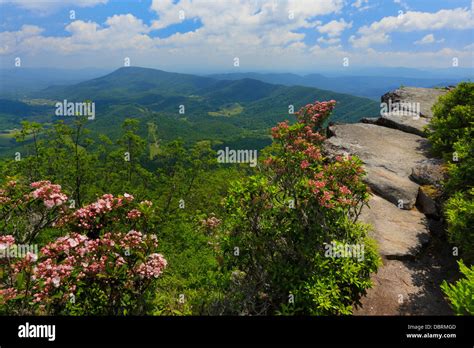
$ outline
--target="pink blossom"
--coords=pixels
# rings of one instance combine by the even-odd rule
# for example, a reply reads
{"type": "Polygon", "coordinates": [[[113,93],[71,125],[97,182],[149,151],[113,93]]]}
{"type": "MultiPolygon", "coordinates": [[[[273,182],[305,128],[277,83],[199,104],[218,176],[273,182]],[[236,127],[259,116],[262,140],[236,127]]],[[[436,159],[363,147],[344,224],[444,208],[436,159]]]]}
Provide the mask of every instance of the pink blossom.
{"type": "Polygon", "coordinates": [[[4,289],[0,289],[0,298],[1,298],[3,303],[8,301],[14,298],[18,295],[18,291],[14,288],[8,288],[4,289]]]}
{"type": "Polygon", "coordinates": [[[15,238],[11,235],[7,235],[3,236],[0,236],[0,250],[3,250],[8,248],[15,244],[15,238]]]}
{"type": "Polygon", "coordinates": [[[124,193],[124,196],[125,200],[130,201],[134,200],[134,196],[127,193],[124,193]]]}
{"type": "Polygon", "coordinates": [[[37,254],[31,252],[27,252],[26,256],[25,257],[26,261],[29,262],[36,262],[38,259],[38,255],[35,255],[37,254]]]}
{"type": "Polygon", "coordinates": [[[339,188],[339,190],[342,194],[347,195],[348,195],[352,193],[351,190],[350,190],[344,185],[340,185],[339,188]]]}
{"type": "Polygon", "coordinates": [[[303,160],[300,165],[301,168],[304,169],[308,168],[310,165],[310,164],[307,160],[303,160]]]}
{"type": "Polygon", "coordinates": [[[130,219],[135,219],[139,218],[142,214],[139,210],[135,209],[132,209],[131,211],[127,213],[127,217],[130,219]]]}
{"type": "Polygon", "coordinates": [[[53,184],[49,181],[37,181],[39,182],[34,182],[30,184],[31,187],[36,189],[30,194],[34,199],[38,199],[43,200],[45,206],[49,209],[55,206],[59,206],[63,204],[67,201],[68,197],[61,192],[61,186],[53,184]]]}
{"type": "Polygon", "coordinates": [[[167,262],[161,254],[156,253],[149,255],[147,262],[142,263],[136,267],[136,271],[140,277],[145,278],[150,278],[152,277],[157,278],[163,271],[167,266],[167,262]]]}

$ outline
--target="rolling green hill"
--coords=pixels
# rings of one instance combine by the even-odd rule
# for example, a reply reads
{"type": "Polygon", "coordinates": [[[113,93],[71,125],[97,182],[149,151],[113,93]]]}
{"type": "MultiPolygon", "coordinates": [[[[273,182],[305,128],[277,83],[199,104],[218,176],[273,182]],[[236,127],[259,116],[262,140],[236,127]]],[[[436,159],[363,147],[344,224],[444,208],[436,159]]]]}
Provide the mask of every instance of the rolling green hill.
{"type": "MultiPolygon", "coordinates": [[[[286,119],[293,120],[294,116],[289,113],[289,106],[293,104],[295,112],[302,106],[314,101],[335,99],[338,103],[331,120],[335,122],[355,122],[364,117],[377,115],[379,111],[379,104],[369,99],[309,87],[276,85],[249,78],[237,80],[223,80],[186,74],[172,73],[153,69],[134,67],[121,68],[102,77],[67,86],[53,86],[36,93],[33,97],[48,102],[50,107],[35,105],[15,105],[16,101],[0,101],[0,110],[7,110],[5,114],[0,114],[0,125],[4,123],[4,128],[12,128],[19,125],[20,120],[34,118],[38,121],[38,115],[42,115],[41,122],[50,122],[55,120],[53,105],[55,101],[67,100],[72,102],[93,101],[96,107],[96,118],[87,124],[92,131],[97,134],[101,133],[114,137],[120,133],[121,124],[125,118],[137,118],[141,120],[141,133],[146,137],[148,124],[153,123],[157,125],[156,130],[159,137],[165,140],[181,138],[188,144],[205,139],[211,140],[216,144],[265,145],[269,143],[269,134],[268,129],[278,122],[286,119]],[[4,120],[9,120],[7,127],[4,120]]],[[[61,117],[68,122],[74,118],[61,117]]]]}
{"type": "Polygon", "coordinates": [[[220,83],[215,79],[186,74],[172,73],[154,69],[133,67],[123,67],[105,76],[69,86],[52,86],[38,93],[46,98],[89,99],[116,99],[121,98],[126,100],[130,100],[142,97],[147,95],[180,96],[190,95],[198,91],[220,83]]]}

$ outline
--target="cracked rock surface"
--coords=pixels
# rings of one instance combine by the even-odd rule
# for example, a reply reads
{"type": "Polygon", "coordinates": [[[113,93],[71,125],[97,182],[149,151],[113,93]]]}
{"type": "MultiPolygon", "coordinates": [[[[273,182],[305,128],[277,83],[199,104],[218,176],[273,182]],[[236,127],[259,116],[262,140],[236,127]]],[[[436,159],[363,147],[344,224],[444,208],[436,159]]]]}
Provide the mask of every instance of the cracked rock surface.
{"type": "Polygon", "coordinates": [[[428,140],[423,137],[423,129],[432,116],[431,108],[440,96],[448,92],[447,89],[414,88],[408,87],[389,92],[382,97],[382,102],[400,103],[419,103],[419,114],[416,107],[411,109],[406,115],[394,113],[377,118],[365,118],[360,123],[331,125],[329,131],[330,137],[323,143],[323,152],[329,157],[346,154],[355,155],[361,159],[367,173],[365,180],[372,194],[368,207],[363,207],[359,220],[372,226],[370,234],[377,242],[383,263],[377,274],[372,275],[373,286],[361,300],[361,306],[356,307],[354,315],[448,315],[452,313],[439,288],[440,283],[445,279],[449,280],[456,271],[456,259],[452,255],[447,244],[439,239],[440,233],[432,235],[430,227],[440,224],[431,218],[436,215],[435,207],[428,200],[424,198],[421,185],[431,184],[437,186],[443,177],[442,165],[441,161],[430,157],[428,140]]]}

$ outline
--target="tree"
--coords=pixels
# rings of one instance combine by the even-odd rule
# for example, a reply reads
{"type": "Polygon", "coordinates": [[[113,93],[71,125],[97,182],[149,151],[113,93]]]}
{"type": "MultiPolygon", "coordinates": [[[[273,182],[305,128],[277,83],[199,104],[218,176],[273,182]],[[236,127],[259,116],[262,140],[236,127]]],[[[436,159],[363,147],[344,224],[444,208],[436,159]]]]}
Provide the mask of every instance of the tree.
{"type": "Polygon", "coordinates": [[[28,141],[32,141],[33,153],[30,158],[22,158],[23,162],[21,162],[25,171],[25,175],[27,176],[28,180],[32,181],[39,180],[41,176],[40,170],[42,155],[42,147],[43,143],[40,138],[43,132],[43,127],[40,123],[25,121],[21,122],[22,127],[15,135],[16,141],[20,143],[25,143],[28,141]]]}

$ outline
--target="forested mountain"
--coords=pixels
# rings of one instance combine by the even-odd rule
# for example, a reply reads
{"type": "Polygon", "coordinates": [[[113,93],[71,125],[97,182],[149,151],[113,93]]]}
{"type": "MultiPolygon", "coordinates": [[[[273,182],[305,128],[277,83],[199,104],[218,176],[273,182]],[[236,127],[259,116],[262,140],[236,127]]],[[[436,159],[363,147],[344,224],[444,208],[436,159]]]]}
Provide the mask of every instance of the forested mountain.
{"type": "MultiPolygon", "coordinates": [[[[4,101],[0,107],[0,124],[4,124],[4,130],[10,130],[19,126],[21,120],[31,120],[49,123],[59,119],[54,113],[54,105],[57,101],[82,102],[89,99],[95,103],[95,119],[86,125],[95,133],[101,133],[113,136],[120,132],[120,125],[124,119],[131,117],[141,119],[140,135],[147,135],[149,123],[157,123],[157,136],[165,140],[180,138],[189,144],[206,139],[214,141],[214,145],[238,142],[241,145],[250,144],[259,148],[269,144],[269,128],[277,122],[292,118],[291,111],[296,111],[301,107],[316,100],[337,100],[338,105],[330,121],[357,122],[361,117],[376,116],[379,112],[378,103],[364,98],[308,87],[271,84],[254,79],[223,80],[193,75],[167,72],[154,69],[134,67],[124,67],[102,77],[67,86],[51,86],[21,101],[4,101]]],[[[11,148],[13,141],[3,140],[4,149],[11,148]]],[[[62,117],[66,122],[70,119],[62,117]]]]}

